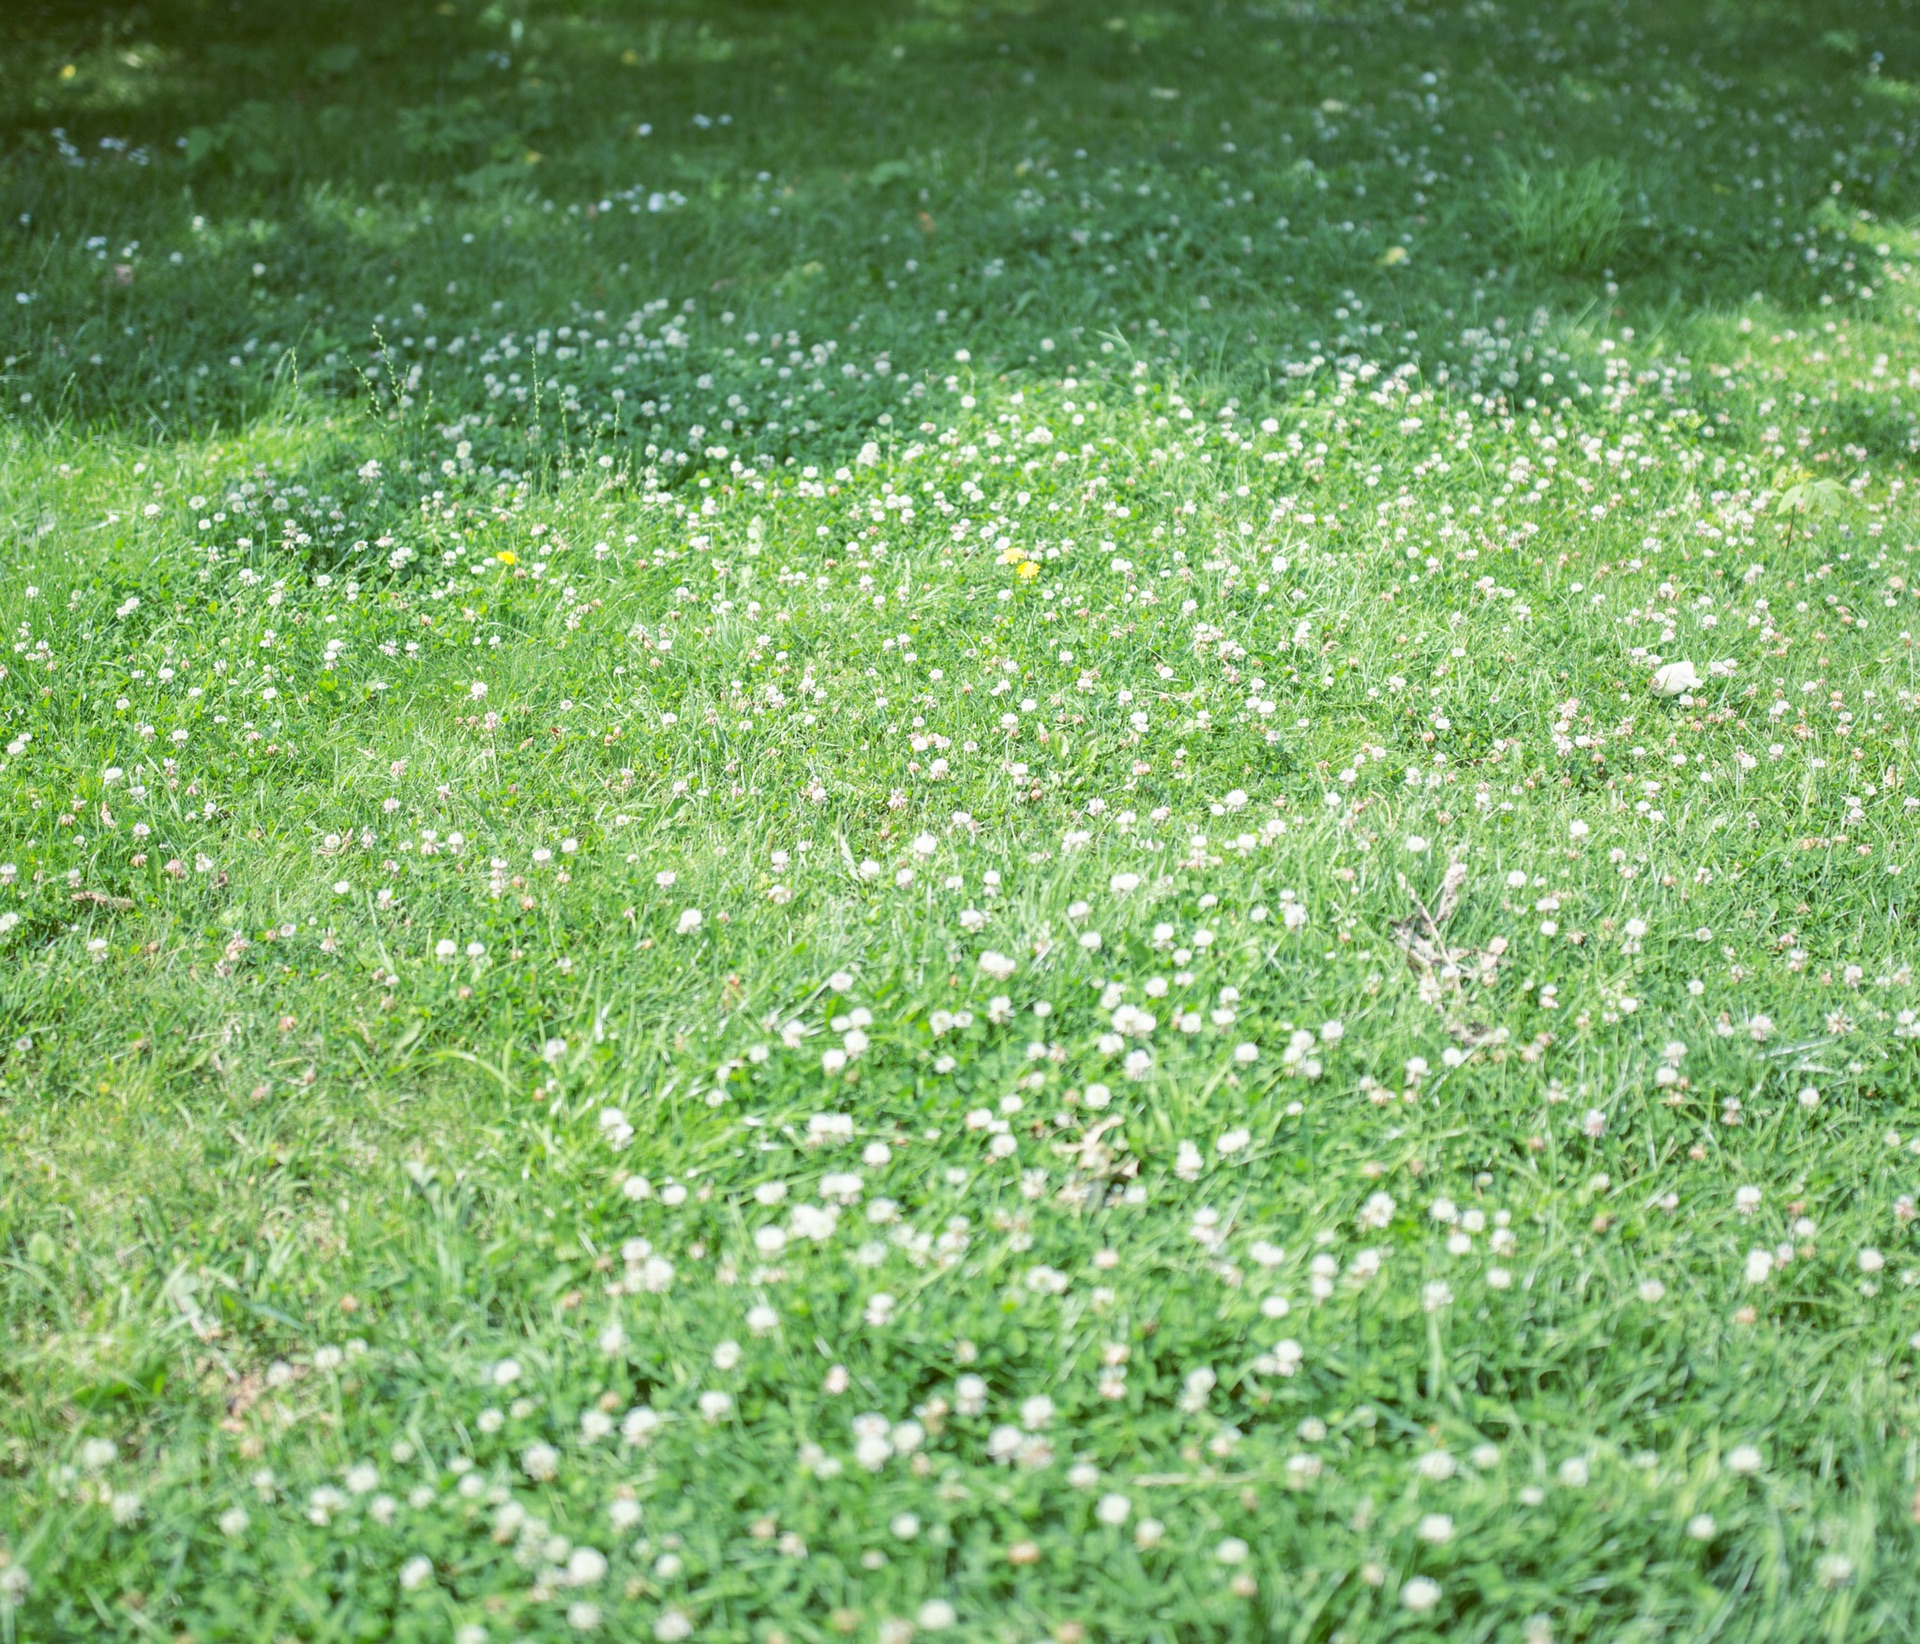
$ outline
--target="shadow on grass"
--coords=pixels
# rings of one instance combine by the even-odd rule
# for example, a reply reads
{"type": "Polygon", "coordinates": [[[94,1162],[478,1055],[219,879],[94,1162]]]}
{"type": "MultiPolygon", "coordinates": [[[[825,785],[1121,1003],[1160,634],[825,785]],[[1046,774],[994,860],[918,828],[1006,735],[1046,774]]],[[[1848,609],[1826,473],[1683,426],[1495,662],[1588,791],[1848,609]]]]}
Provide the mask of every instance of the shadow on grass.
{"type": "MultiPolygon", "coordinates": [[[[737,309],[751,323],[861,338],[911,369],[945,359],[958,326],[1002,366],[1040,360],[1052,338],[1170,335],[1229,391],[1272,393],[1290,358],[1313,351],[1394,352],[1353,315],[1399,328],[1405,356],[1430,367],[1473,325],[1544,311],[1566,325],[1584,314],[1676,333],[1764,294],[1775,316],[1814,323],[1867,284],[1872,244],[1920,203],[1920,149],[1906,139],[1920,95],[1920,27],[1907,12],[1875,4],[1293,8],[1218,15],[1197,5],[1131,13],[1092,3],[638,4],[244,4],[160,0],[148,5],[17,6],[0,24],[0,268],[22,297],[0,319],[14,412],[63,428],[158,438],[236,429],[269,412],[294,361],[302,392],[336,404],[362,398],[387,367],[376,347],[388,333],[539,326],[663,297],[737,309]],[[1529,237],[1514,207],[1586,178],[1603,220],[1529,237]]],[[[1908,450],[1905,413],[1863,405],[1843,414],[1876,459],[1908,450]]]]}

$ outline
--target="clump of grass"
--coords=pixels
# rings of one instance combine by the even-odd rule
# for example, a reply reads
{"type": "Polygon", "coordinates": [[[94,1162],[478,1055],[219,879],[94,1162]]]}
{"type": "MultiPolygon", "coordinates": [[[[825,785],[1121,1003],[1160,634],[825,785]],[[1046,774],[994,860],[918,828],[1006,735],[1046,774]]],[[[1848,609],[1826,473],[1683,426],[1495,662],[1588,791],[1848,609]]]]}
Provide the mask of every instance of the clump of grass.
{"type": "Polygon", "coordinates": [[[1624,225],[1624,168],[1614,159],[1596,159],[1577,166],[1529,167],[1504,156],[1492,199],[1508,245],[1516,255],[1568,273],[1600,267],[1618,251],[1624,225]]]}

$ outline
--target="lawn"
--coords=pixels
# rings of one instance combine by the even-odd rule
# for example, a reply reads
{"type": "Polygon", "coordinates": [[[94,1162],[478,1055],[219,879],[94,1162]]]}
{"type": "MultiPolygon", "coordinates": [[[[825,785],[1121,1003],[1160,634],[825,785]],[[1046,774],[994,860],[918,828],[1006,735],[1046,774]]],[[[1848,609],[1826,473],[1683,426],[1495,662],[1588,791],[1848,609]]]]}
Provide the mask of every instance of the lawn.
{"type": "Polygon", "coordinates": [[[1914,981],[1920,794],[1920,12],[1895,0],[1274,0],[837,0],[453,0],[11,5],[0,25],[0,1640],[229,1644],[694,1639],[720,1644],[1920,1639],[1920,992],[1914,981]]]}

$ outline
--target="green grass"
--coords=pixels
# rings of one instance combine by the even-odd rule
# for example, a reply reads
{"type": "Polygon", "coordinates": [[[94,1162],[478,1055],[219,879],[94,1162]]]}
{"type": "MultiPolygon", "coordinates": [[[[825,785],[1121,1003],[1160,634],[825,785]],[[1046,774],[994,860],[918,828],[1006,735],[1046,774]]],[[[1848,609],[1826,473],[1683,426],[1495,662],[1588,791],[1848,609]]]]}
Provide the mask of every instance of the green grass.
{"type": "Polygon", "coordinates": [[[0,1637],[11,1640],[1041,1640],[1845,1640],[1920,1636],[1915,851],[1920,21],[1906,5],[837,6],[16,6],[0,22],[0,1215],[0,1637]]]}

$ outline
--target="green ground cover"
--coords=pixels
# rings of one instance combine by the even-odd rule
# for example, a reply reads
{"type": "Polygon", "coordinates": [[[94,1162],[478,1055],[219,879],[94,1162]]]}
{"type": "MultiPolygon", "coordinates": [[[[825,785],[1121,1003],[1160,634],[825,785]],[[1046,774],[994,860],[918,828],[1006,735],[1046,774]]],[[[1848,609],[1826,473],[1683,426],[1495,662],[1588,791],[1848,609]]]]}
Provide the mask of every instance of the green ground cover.
{"type": "Polygon", "coordinates": [[[1920,17],[1909,4],[759,4],[153,4],[8,8],[0,39],[0,1638],[16,1640],[825,1641],[1910,1639],[1920,1634],[1920,994],[1913,986],[1920,424],[1920,17]]]}

